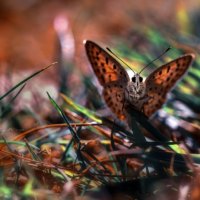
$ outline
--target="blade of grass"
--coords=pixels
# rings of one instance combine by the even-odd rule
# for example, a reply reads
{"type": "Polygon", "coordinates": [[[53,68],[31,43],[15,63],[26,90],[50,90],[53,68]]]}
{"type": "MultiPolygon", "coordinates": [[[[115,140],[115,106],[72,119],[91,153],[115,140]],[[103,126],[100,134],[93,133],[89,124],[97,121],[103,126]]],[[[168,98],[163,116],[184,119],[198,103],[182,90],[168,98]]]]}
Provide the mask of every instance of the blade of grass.
{"type": "MultiPolygon", "coordinates": [[[[117,162],[118,160],[119,165],[122,175],[126,176],[127,172],[126,158],[121,157],[121,158],[117,156],[116,157],[117,162]]],[[[113,127],[111,131],[111,139],[110,137],[111,142],[111,146],[114,151],[117,150],[114,139],[115,128],[115,124],[113,124],[113,127]]]]}
{"type": "MultiPolygon", "coordinates": [[[[109,171],[105,165],[98,160],[98,158],[87,150],[84,151],[98,164],[106,171],[104,172],[109,172],[109,171]]],[[[94,167],[97,168],[97,166],[94,167]]]]}
{"type": "Polygon", "coordinates": [[[77,104],[70,99],[70,98],[63,94],[60,94],[61,96],[64,100],[64,101],[74,108],[76,110],[83,114],[89,118],[99,123],[102,123],[102,119],[101,121],[100,117],[96,116],[95,113],[86,108],[82,106],[77,104]]]}
{"type": "Polygon", "coordinates": [[[129,118],[129,122],[131,123],[130,125],[132,129],[133,137],[134,135],[134,141],[135,139],[134,143],[137,144],[141,145],[141,147],[145,147],[146,145],[146,141],[145,137],[142,133],[139,128],[136,120],[134,116],[135,115],[131,115],[129,118]]]}
{"type": "Polygon", "coordinates": [[[56,109],[63,119],[68,126],[69,130],[70,130],[73,137],[75,141],[79,143],[80,139],[76,133],[73,128],[70,124],[69,121],[66,116],[62,110],[50,95],[47,91],[48,98],[49,96],[50,101],[52,104],[56,109]]]}
{"type": "Polygon", "coordinates": [[[158,139],[158,141],[166,142],[170,141],[160,133],[148,120],[143,113],[139,112],[135,110],[130,107],[128,111],[129,111],[129,115],[130,115],[144,128],[148,131],[157,139],[158,139]]]}
{"type": "Polygon", "coordinates": [[[37,75],[44,71],[53,65],[57,63],[58,62],[55,62],[42,69],[38,71],[37,71],[26,78],[18,83],[3,95],[0,97],[0,101],[12,92],[21,85],[24,84],[24,83],[32,78],[37,75]]]}
{"type": "Polygon", "coordinates": [[[24,88],[26,84],[24,84],[17,93],[17,94],[13,96],[15,97],[12,97],[10,101],[8,101],[10,102],[6,104],[8,105],[5,105],[4,111],[1,113],[0,114],[0,118],[3,118],[8,112],[11,108],[10,104],[13,103],[18,96],[22,91],[24,88]]]}
{"type": "Polygon", "coordinates": [[[115,127],[115,130],[117,133],[118,131],[121,136],[122,134],[120,132],[124,133],[123,134],[124,137],[125,135],[128,139],[132,140],[131,139],[133,140],[134,138],[132,132],[126,130],[125,127],[123,127],[118,121],[117,123],[110,120],[110,119],[103,117],[102,118],[103,124],[104,124],[111,129],[114,127],[115,127]]]}
{"type": "MultiPolygon", "coordinates": [[[[170,140],[160,133],[148,120],[145,115],[140,112],[139,112],[135,110],[130,107],[128,111],[129,111],[129,114],[135,118],[139,124],[153,135],[158,141],[165,142],[170,142],[170,140]]],[[[171,144],[173,145],[169,145],[169,148],[177,153],[183,154],[186,152],[177,145],[175,144],[171,144]]]]}
{"type": "Polygon", "coordinates": [[[63,153],[62,157],[61,158],[61,164],[65,159],[67,154],[72,146],[74,141],[73,142],[73,138],[72,138],[67,145],[64,152],[63,153]]]}
{"type": "Polygon", "coordinates": [[[80,139],[78,135],[71,125],[70,125],[69,121],[67,117],[62,110],[58,105],[51,97],[49,93],[47,91],[48,98],[49,96],[50,101],[52,104],[56,109],[63,119],[68,126],[69,129],[72,135],[75,142],[75,144],[76,142],[78,146],[77,151],[76,150],[78,160],[82,163],[82,167],[85,168],[86,166],[86,165],[81,152],[81,146],[80,139]]]}
{"type": "Polygon", "coordinates": [[[37,161],[41,161],[40,157],[33,151],[32,147],[31,147],[26,139],[24,139],[24,140],[29,151],[32,156],[33,159],[37,161]]]}

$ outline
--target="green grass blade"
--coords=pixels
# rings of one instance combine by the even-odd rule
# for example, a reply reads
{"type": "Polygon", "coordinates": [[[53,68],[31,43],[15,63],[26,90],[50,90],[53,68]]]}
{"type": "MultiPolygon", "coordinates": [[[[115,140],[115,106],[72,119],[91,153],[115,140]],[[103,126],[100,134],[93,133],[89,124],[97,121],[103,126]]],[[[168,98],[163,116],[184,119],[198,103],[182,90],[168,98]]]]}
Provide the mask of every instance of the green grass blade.
{"type": "Polygon", "coordinates": [[[99,117],[94,114],[95,113],[86,108],[80,105],[75,103],[68,97],[63,94],[61,94],[62,97],[65,101],[66,102],[76,110],[83,114],[89,118],[99,123],[102,123],[102,120],[99,118],[101,117],[99,117]]]}
{"type": "Polygon", "coordinates": [[[78,141],[80,140],[78,136],[70,124],[69,121],[66,116],[62,110],[54,100],[53,98],[52,100],[52,98],[48,92],[47,93],[47,94],[52,104],[56,109],[59,113],[68,126],[68,127],[72,134],[74,139],[75,139],[76,142],[80,142],[78,141]]]}
{"type": "Polygon", "coordinates": [[[53,65],[57,63],[58,62],[55,62],[42,69],[38,71],[37,71],[29,76],[23,80],[21,81],[13,87],[3,95],[0,97],[0,101],[1,100],[11,93],[12,92],[21,85],[25,83],[25,82],[29,80],[35,76],[39,74],[53,65]]]}

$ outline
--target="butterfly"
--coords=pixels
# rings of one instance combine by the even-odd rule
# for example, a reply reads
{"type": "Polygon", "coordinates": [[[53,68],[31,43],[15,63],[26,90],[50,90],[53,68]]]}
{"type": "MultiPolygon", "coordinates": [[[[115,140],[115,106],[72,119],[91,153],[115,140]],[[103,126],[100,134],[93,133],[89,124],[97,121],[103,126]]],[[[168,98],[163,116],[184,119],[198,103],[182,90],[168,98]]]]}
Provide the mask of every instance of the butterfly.
{"type": "Polygon", "coordinates": [[[126,117],[125,110],[128,106],[132,106],[136,110],[143,112],[146,117],[150,117],[154,113],[165,103],[167,94],[175,85],[178,80],[185,74],[195,57],[194,54],[186,54],[168,63],[161,66],[154,71],[144,80],[142,76],[141,77],[139,73],[135,73],[133,77],[130,79],[126,71],[119,62],[115,59],[106,51],[94,42],[87,40],[85,43],[86,52],[95,74],[98,80],[103,87],[103,95],[104,99],[108,106],[115,115],[120,119],[124,120],[126,117]]]}

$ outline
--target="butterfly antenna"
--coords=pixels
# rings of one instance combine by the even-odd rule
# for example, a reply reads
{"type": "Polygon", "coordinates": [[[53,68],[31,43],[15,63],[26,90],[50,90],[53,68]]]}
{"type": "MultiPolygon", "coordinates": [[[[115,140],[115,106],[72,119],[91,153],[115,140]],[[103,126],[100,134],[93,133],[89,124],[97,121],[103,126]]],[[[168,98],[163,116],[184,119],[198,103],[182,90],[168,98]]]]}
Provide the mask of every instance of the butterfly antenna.
{"type": "Polygon", "coordinates": [[[127,66],[130,70],[134,72],[134,75],[135,73],[131,67],[120,58],[112,51],[110,51],[112,50],[107,47],[106,49],[112,54],[119,60],[127,66]]]}
{"type": "Polygon", "coordinates": [[[139,74],[150,65],[155,61],[159,59],[166,53],[170,50],[171,50],[171,49],[170,45],[163,53],[149,63],[139,72],[139,74]]]}

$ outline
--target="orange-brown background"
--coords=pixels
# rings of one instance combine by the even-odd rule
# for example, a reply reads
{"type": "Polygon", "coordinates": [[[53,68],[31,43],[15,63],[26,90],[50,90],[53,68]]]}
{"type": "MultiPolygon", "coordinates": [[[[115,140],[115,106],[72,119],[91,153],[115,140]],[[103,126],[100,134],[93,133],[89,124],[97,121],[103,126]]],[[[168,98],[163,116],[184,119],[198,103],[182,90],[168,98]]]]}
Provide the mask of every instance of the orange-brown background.
{"type": "Polygon", "coordinates": [[[17,69],[38,68],[55,60],[57,48],[57,38],[53,24],[55,18],[59,15],[63,15],[69,23],[74,37],[77,51],[76,56],[81,57],[77,48],[82,47],[82,40],[86,38],[106,42],[115,35],[121,35],[141,23],[149,25],[158,23],[161,24],[169,24],[173,23],[174,26],[178,26],[176,19],[176,12],[179,7],[184,6],[189,12],[193,9],[197,9],[200,5],[198,1],[171,0],[167,1],[157,0],[153,1],[129,0],[114,0],[108,1],[104,0],[100,1],[86,0],[79,1],[61,0],[56,1],[50,0],[41,1],[37,0],[21,1],[23,0],[2,0],[0,3],[0,63],[9,63],[9,67],[17,69]]]}

